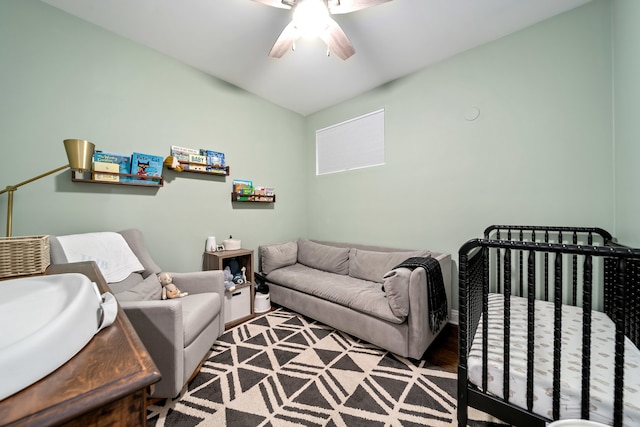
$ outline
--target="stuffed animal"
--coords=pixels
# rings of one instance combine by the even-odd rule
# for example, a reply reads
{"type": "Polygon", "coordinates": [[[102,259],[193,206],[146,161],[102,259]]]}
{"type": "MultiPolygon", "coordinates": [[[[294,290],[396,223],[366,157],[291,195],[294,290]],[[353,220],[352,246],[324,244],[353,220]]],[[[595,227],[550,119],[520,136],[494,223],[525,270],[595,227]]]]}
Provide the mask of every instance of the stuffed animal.
{"type": "Polygon", "coordinates": [[[243,267],[241,270],[238,262],[236,258],[232,258],[229,263],[230,271],[233,276],[232,280],[234,284],[239,285],[246,283],[246,278],[244,272],[247,269],[243,267]]]}
{"type": "Polygon", "coordinates": [[[223,271],[224,277],[224,284],[225,290],[229,292],[233,292],[236,288],[236,285],[233,280],[234,277],[229,266],[226,266],[223,271]]]}
{"type": "Polygon", "coordinates": [[[184,168],[180,163],[176,157],[172,156],[167,156],[164,160],[163,164],[173,170],[177,172],[181,172],[185,169],[184,168]]]}
{"type": "Polygon", "coordinates": [[[170,299],[187,296],[189,292],[181,292],[173,283],[173,274],[164,272],[158,275],[158,279],[162,286],[162,299],[170,299]]]}

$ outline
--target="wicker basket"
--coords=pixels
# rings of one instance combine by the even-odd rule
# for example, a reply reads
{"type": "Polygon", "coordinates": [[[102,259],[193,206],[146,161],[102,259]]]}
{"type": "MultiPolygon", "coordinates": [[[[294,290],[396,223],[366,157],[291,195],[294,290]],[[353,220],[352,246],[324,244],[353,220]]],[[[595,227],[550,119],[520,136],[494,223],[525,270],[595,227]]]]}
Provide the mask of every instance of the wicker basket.
{"type": "Polygon", "coordinates": [[[50,263],[49,236],[22,236],[20,237],[6,237],[0,238],[0,278],[39,274],[43,274],[50,263]]]}

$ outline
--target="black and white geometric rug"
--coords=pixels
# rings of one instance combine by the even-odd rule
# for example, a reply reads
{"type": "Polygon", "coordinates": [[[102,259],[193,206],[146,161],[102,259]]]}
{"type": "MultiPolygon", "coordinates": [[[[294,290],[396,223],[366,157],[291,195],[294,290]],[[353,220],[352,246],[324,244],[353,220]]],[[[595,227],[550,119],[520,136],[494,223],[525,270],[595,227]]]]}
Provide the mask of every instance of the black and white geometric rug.
{"type": "MultiPolygon", "coordinates": [[[[456,426],[456,374],[447,372],[424,361],[414,361],[400,357],[301,315],[280,308],[228,331],[218,339],[200,372],[179,397],[148,407],[148,425],[152,427],[170,427],[214,426],[218,427],[351,426],[456,426]]],[[[488,425],[482,422],[471,422],[470,425],[488,425]]]]}

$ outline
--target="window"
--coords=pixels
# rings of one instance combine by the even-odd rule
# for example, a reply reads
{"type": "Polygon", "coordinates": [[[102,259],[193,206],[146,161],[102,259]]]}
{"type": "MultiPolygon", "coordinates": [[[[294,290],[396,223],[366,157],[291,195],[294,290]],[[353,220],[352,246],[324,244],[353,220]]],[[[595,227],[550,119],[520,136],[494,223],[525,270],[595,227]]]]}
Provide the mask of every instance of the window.
{"type": "Polygon", "coordinates": [[[316,131],[316,174],[320,175],[380,165],[384,165],[384,108],[347,121],[316,131]]]}

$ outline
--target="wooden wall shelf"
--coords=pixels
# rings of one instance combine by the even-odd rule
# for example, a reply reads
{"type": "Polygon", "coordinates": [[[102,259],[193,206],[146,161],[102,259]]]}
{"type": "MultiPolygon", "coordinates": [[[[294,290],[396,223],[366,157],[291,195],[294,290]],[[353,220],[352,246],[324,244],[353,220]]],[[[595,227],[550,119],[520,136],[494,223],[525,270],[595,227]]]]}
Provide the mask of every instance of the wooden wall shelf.
{"type": "Polygon", "coordinates": [[[265,203],[275,203],[276,199],[276,195],[269,195],[271,196],[263,195],[257,195],[253,194],[247,195],[243,194],[239,194],[235,192],[231,192],[231,198],[232,202],[242,202],[265,203]]]}
{"type": "MultiPolygon", "coordinates": [[[[185,169],[179,173],[185,172],[192,173],[202,174],[206,175],[223,176],[230,176],[230,167],[228,166],[224,167],[224,168],[207,171],[191,170],[188,169],[188,166],[195,163],[180,161],[179,163],[185,167],[185,169]]],[[[168,166],[167,165],[167,169],[174,170],[174,169],[168,166]]],[[[201,164],[196,164],[199,165],[201,164]]]]}
{"type": "Polygon", "coordinates": [[[97,172],[93,171],[84,173],[82,178],[77,177],[78,171],[72,171],[71,177],[73,182],[80,182],[100,184],[123,185],[145,187],[163,187],[164,183],[164,179],[162,176],[148,177],[141,176],[134,174],[127,174],[111,172],[105,172],[101,171],[97,172]],[[99,180],[84,178],[84,174],[90,174],[92,175],[97,174],[118,176],[120,179],[125,178],[133,179],[130,181],[123,182],[119,181],[99,180]]]}

